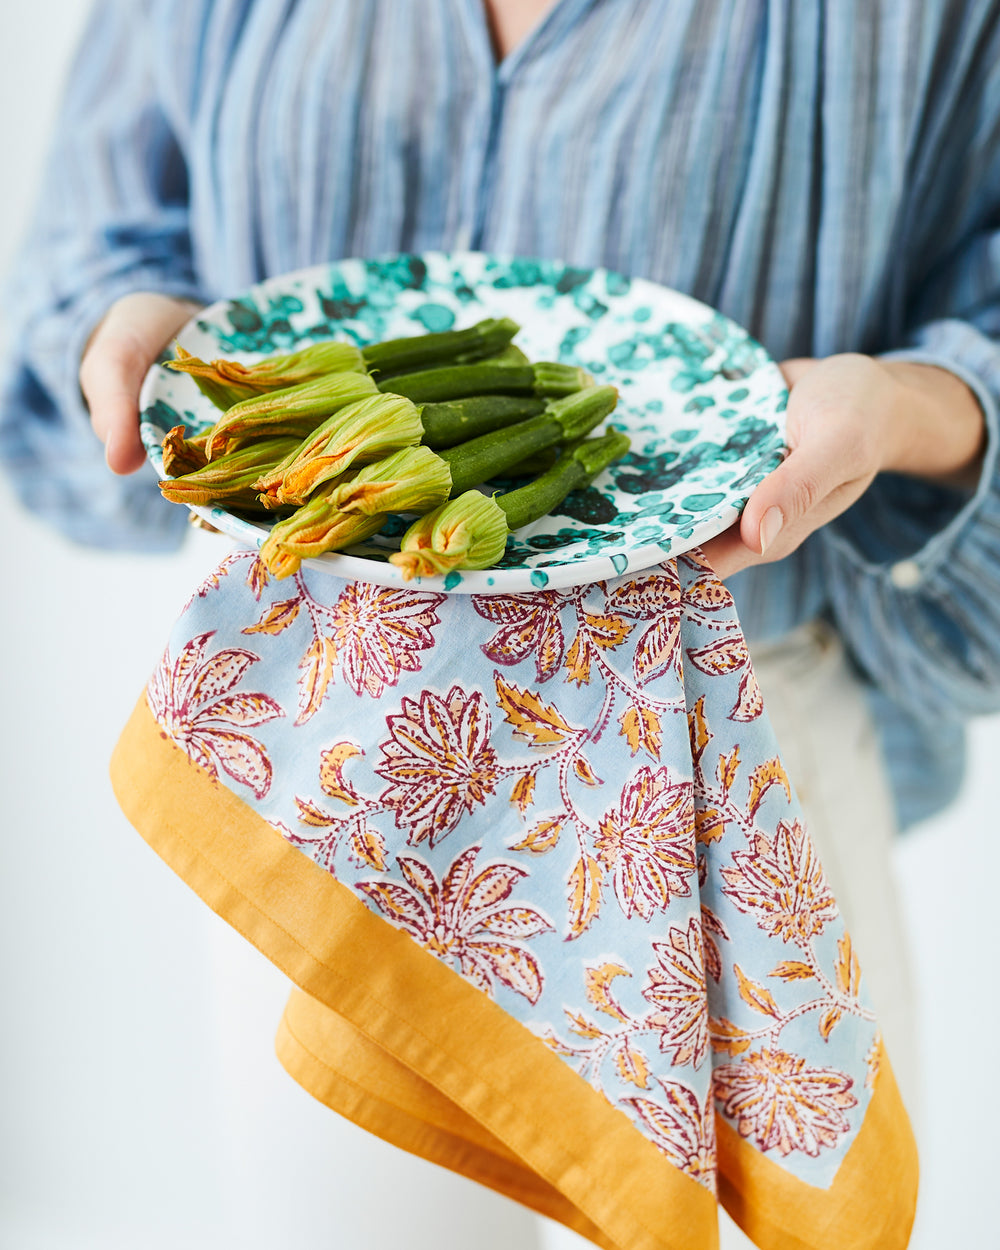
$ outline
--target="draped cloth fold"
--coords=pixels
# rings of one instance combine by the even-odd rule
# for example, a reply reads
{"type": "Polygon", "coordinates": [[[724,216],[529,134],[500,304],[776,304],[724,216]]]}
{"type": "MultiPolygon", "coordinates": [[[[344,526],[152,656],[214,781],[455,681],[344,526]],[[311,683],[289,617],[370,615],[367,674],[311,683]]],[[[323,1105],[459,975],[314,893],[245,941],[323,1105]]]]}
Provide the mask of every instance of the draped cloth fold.
{"type": "Polygon", "coordinates": [[[175,871],[296,983],[278,1033],[278,1055],[290,1074],[323,1103],[398,1146],[464,1174],[566,1224],[608,1250],[713,1250],[719,1201],[764,1250],[893,1250],[907,1245],[916,1202],[917,1154],[852,944],[807,833],[768,722],[730,595],[698,553],[602,584],[530,594],[463,596],[350,582],[311,569],[274,584],[252,551],[234,551],[191,597],[111,762],[115,791],[130,821],[175,871]]]}

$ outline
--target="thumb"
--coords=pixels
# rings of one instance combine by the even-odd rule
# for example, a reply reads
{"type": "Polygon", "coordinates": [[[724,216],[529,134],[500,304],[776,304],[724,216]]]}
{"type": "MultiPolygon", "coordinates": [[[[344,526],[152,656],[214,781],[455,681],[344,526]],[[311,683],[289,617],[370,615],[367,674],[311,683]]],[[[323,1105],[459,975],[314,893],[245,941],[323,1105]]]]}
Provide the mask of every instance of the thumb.
{"type": "MultiPolygon", "coordinates": [[[[822,496],[824,473],[827,462],[821,452],[818,457],[805,455],[793,448],[786,460],[757,487],[743,512],[740,522],[740,538],[746,546],[763,555],[776,539],[780,531],[810,508],[822,496]]],[[[781,361],[779,367],[790,390],[820,362],[816,358],[796,357],[781,361]]]]}
{"type": "Polygon", "coordinates": [[[173,336],[190,317],[197,306],[184,301],[150,293],[137,293],[115,301],[92,335],[80,366],[80,385],[91,414],[92,427],[104,444],[107,463],[114,472],[121,474],[134,472],[144,463],[145,455],[139,434],[138,409],[139,393],[147,371],[173,336]]]}
{"type": "Polygon", "coordinates": [[[846,507],[849,495],[861,493],[855,487],[863,479],[856,472],[851,454],[838,445],[835,438],[820,433],[803,442],[789,454],[783,463],[763,480],[750,497],[740,520],[740,536],[745,546],[764,555],[781,533],[796,529],[798,542],[807,533],[830,520],[846,507]],[[804,531],[799,523],[808,515],[809,524],[804,531]]]}

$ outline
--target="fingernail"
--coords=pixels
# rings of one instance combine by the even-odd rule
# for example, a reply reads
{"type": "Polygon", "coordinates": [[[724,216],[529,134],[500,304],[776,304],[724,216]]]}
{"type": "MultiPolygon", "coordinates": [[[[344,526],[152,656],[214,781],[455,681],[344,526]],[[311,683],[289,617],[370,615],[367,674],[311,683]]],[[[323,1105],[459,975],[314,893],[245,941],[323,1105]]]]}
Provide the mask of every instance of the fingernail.
{"type": "Polygon", "coordinates": [[[759,531],[760,551],[761,555],[765,554],[767,550],[778,536],[783,524],[783,516],[779,507],[773,505],[765,514],[762,520],[759,531]]]}
{"type": "Polygon", "coordinates": [[[111,468],[111,455],[113,447],[113,436],[111,432],[109,432],[105,441],[105,460],[108,467],[111,468]]]}

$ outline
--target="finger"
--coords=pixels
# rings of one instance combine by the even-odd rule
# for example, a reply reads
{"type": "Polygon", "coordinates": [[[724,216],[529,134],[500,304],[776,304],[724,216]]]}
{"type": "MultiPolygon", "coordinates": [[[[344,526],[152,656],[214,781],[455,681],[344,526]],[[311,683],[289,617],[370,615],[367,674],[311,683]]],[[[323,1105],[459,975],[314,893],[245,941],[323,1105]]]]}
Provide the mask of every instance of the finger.
{"type": "Polygon", "coordinates": [[[80,385],[90,410],[93,428],[104,443],[107,463],[114,472],[122,474],[133,472],[143,464],[145,455],[139,434],[138,399],[144,377],[170,339],[190,316],[195,306],[157,295],[138,293],[124,298],[113,305],[92,336],[81,364],[80,385]]]}
{"type": "Polygon", "coordinates": [[[782,559],[789,555],[812,533],[842,514],[862,494],[870,479],[866,477],[848,481],[837,486],[812,509],[796,521],[781,527],[779,532],[766,544],[766,555],[748,545],[739,521],[723,534],[701,545],[706,557],[720,578],[724,580],[747,567],[782,559]]]}
{"type": "Polygon", "coordinates": [[[724,580],[752,564],[760,562],[761,557],[747,547],[741,536],[740,524],[737,522],[726,531],[701,545],[701,551],[720,579],[724,580]]]}
{"type": "MultiPolygon", "coordinates": [[[[721,567],[728,571],[719,573],[720,577],[725,577],[754,562],[754,556],[762,556],[773,543],[790,518],[785,491],[802,490],[802,486],[796,487],[799,465],[795,464],[796,475],[785,473],[774,482],[767,478],[751,498],[741,517],[741,521],[731,530],[715,554],[721,567]],[[765,483],[771,488],[771,497],[761,492],[765,483]]],[[[820,360],[809,357],[794,357],[781,361],[779,367],[790,391],[820,360]]],[[[806,483],[804,505],[808,505],[811,488],[806,483]]],[[[794,450],[795,439],[791,436],[789,440],[794,450]]],[[[788,465],[787,458],[781,468],[788,465]]]]}
{"type": "Polygon", "coordinates": [[[848,441],[835,429],[814,428],[798,447],[792,450],[783,463],[763,480],[750,497],[740,520],[741,538],[748,548],[761,555],[768,553],[780,536],[794,530],[803,536],[838,513],[820,505],[828,501],[842,504],[845,491],[859,494],[874,473],[868,463],[866,443],[863,436],[848,441]],[[803,531],[802,523],[807,517],[809,522],[803,531]]]}
{"type": "MultiPolygon", "coordinates": [[[[755,534],[749,526],[745,539],[739,520],[722,534],[704,544],[703,551],[720,578],[724,579],[752,564],[760,562],[761,554],[759,526],[755,534]]],[[[814,358],[803,357],[786,359],[778,364],[789,389],[820,362],[814,358]]],[[[772,526],[775,519],[772,515],[772,526]]]]}
{"type": "Polygon", "coordinates": [[[138,427],[138,394],[147,369],[155,357],[128,333],[111,323],[99,328],[92,341],[81,368],[81,386],[90,410],[93,429],[104,444],[107,463],[114,472],[121,474],[133,472],[143,464],[144,454],[138,427]]]}
{"type": "Polygon", "coordinates": [[[818,359],[805,357],[807,358],[790,358],[780,362],[779,367],[789,388],[793,387],[802,377],[819,363],[818,359]]]}

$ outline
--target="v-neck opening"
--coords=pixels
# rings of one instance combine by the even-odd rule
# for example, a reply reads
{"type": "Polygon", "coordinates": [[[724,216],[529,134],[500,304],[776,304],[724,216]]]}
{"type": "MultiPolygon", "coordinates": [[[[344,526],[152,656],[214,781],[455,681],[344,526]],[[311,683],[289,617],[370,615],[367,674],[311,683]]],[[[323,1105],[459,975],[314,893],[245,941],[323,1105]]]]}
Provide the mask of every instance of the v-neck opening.
{"type": "Polygon", "coordinates": [[[552,27],[568,13],[571,17],[584,8],[592,0],[554,0],[535,23],[505,56],[498,58],[485,0],[468,0],[478,13],[478,17],[494,74],[500,82],[507,80],[521,62],[529,56],[539,42],[550,32],[552,27]]]}

